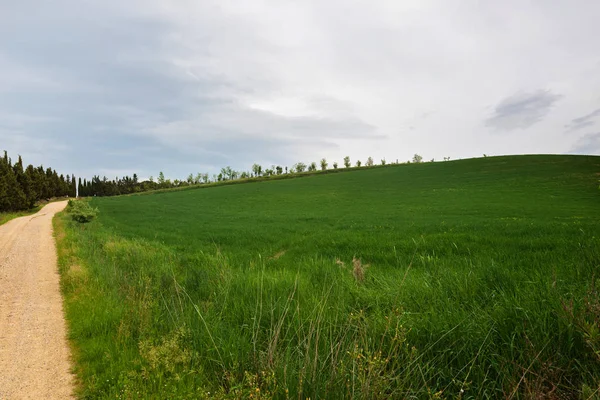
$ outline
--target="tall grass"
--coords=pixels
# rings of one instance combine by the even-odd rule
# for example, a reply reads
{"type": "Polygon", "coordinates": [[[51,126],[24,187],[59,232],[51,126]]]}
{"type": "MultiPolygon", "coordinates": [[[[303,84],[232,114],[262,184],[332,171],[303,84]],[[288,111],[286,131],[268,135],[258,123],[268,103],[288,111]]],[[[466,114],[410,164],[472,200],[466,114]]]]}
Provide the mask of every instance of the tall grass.
{"type": "Polygon", "coordinates": [[[515,398],[572,398],[593,396],[600,384],[600,310],[596,280],[600,262],[599,227],[589,217],[598,212],[598,196],[587,188],[598,162],[595,158],[564,163],[564,159],[551,159],[548,165],[518,159],[481,161],[479,174],[493,174],[513,182],[513,194],[493,181],[469,180],[469,169],[412,169],[417,176],[410,194],[394,187],[401,167],[243,186],[94,201],[101,211],[99,220],[79,226],[64,216],[56,218],[63,288],[82,397],[143,398],[515,398]],[[350,185],[352,179],[362,182],[363,194],[350,185]],[[444,191],[443,199],[430,197],[433,190],[444,191]],[[574,182],[562,180],[563,175],[578,176],[574,182]],[[325,197],[335,204],[314,202],[325,197]],[[446,191],[450,184],[461,195],[446,191]],[[556,205],[548,196],[564,201],[556,205]]]}

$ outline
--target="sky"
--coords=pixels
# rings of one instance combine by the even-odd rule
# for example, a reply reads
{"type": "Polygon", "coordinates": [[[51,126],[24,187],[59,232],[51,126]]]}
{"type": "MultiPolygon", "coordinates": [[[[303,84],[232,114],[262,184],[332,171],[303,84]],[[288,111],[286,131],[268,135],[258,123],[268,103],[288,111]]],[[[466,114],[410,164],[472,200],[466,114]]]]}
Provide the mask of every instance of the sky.
{"type": "Polygon", "coordinates": [[[141,177],[157,176],[161,170],[170,178],[185,178],[189,173],[206,172],[211,174],[228,165],[237,170],[250,170],[253,164],[290,166],[299,161],[306,163],[326,158],[331,164],[348,156],[353,160],[409,161],[416,152],[428,160],[457,159],[489,155],[542,153],[600,154],[600,0],[304,0],[300,1],[272,0],[0,0],[0,148],[31,163],[86,177],[97,174],[111,178],[136,173],[141,177]]]}

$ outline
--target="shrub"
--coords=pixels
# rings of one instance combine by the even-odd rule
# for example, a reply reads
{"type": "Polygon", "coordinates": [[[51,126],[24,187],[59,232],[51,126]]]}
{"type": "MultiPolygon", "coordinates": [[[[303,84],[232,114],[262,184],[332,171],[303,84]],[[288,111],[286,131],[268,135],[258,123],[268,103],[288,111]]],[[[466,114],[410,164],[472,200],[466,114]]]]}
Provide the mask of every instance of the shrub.
{"type": "Polygon", "coordinates": [[[79,200],[69,200],[67,208],[67,212],[71,214],[72,219],[80,223],[86,223],[91,221],[96,216],[98,212],[97,208],[92,208],[87,202],[79,200]]]}

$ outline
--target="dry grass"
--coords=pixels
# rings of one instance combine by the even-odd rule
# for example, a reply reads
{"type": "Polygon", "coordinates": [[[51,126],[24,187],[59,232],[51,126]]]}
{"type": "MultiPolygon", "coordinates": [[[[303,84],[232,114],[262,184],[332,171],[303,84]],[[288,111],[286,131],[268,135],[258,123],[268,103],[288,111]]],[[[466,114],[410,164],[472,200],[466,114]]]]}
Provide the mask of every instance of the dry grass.
{"type": "Polygon", "coordinates": [[[280,251],[268,259],[273,260],[277,260],[282,257],[282,256],[286,254],[287,250],[284,250],[280,251]]]}
{"type": "Polygon", "coordinates": [[[364,282],[365,278],[365,273],[368,266],[370,265],[366,264],[362,264],[361,260],[356,258],[357,257],[353,257],[352,264],[353,262],[353,268],[352,272],[355,280],[360,283],[364,282]]]}

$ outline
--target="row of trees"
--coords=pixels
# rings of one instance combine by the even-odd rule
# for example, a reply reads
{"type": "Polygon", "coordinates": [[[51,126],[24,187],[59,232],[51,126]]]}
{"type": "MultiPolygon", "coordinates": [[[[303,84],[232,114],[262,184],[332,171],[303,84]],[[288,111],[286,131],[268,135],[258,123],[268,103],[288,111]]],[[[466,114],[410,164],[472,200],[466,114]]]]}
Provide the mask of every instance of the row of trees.
{"type": "Polygon", "coordinates": [[[0,159],[0,212],[25,210],[34,207],[38,201],[55,197],[75,196],[76,190],[76,182],[74,176],[70,176],[58,175],[56,171],[50,168],[44,169],[44,166],[35,167],[31,164],[25,168],[21,157],[13,164],[6,151],[0,159]]]}
{"type": "MultiPolygon", "coordinates": [[[[95,176],[90,180],[79,178],[77,183],[74,176],[59,176],[54,169],[30,166],[23,168],[21,156],[13,166],[6,152],[0,162],[0,211],[13,211],[31,208],[40,200],[54,197],[75,196],[78,188],[79,195],[84,197],[93,196],[111,196],[129,194],[154,190],[180,187],[243,179],[309,172],[329,170],[329,163],[324,157],[319,163],[315,162],[308,164],[299,162],[290,167],[277,166],[273,165],[269,168],[264,168],[259,164],[254,164],[249,171],[236,171],[229,166],[222,168],[218,174],[199,173],[190,175],[184,180],[171,180],[166,178],[161,171],[156,180],[152,176],[141,182],[135,173],[132,177],[126,176],[110,180],[106,177],[95,176]]],[[[343,167],[348,168],[352,167],[350,157],[346,156],[343,160],[343,167]]],[[[371,167],[376,164],[371,156],[364,162],[365,167],[371,167]]],[[[419,155],[415,154],[411,163],[420,163],[424,159],[419,155]]],[[[362,167],[363,163],[359,159],[354,163],[354,167],[362,167]]],[[[333,169],[338,169],[338,164],[335,160],[331,165],[333,169]]],[[[381,165],[387,165],[386,159],[381,159],[381,165]]]]}
{"type": "MultiPolygon", "coordinates": [[[[154,190],[182,187],[210,183],[219,180],[215,174],[212,180],[207,173],[190,174],[186,180],[181,180],[177,179],[173,180],[165,178],[164,173],[160,172],[157,179],[151,176],[146,180],[140,181],[136,173],[132,177],[126,176],[110,180],[106,177],[95,176],[90,180],[79,178],[79,195],[83,197],[94,196],[110,196],[137,193],[154,190]]],[[[228,166],[227,172],[228,176],[236,179],[240,176],[228,166]]]]}
{"type": "MultiPolygon", "coordinates": [[[[220,174],[212,176],[214,181],[222,181],[240,179],[255,177],[279,175],[293,173],[313,172],[319,169],[323,171],[328,170],[329,164],[327,160],[323,157],[318,164],[315,161],[308,164],[301,162],[294,164],[291,168],[272,165],[271,168],[264,168],[258,164],[253,165],[251,171],[241,172],[233,170],[229,166],[221,169],[220,174]]],[[[405,163],[419,163],[423,162],[423,157],[417,154],[415,154],[412,160],[405,163]]],[[[349,155],[343,158],[343,164],[345,168],[350,168],[352,165],[349,155]]],[[[366,168],[376,165],[372,157],[368,157],[365,163],[366,168]]],[[[193,179],[193,174],[189,175],[188,180],[189,184],[206,183],[205,181],[198,182],[197,179],[193,179]]],[[[364,164],[358,159],[353,166],[360,167],[364,164]]],[[[332,164],[333,169],[338,169],[339,163],[335,160],[332,164]]],[[[385,159],[381,159],[381,165],[386,165],[387,163],[385,159]]],[[[399,164],[398,159],[397,161],[390,164],[399,164]]],[[[446,161],[450,157],[443,159],[446,161]]]]}
{"type": "Polygon", "coordinates": [[[135,193],[140,192],[158,189],[156,185],[148,181],[140,182],[136,173],[132,177],[126,176],[122,178],[115,178],[114,180],[110,180],[106,177],[95,176],[90,180],[79,178],[78,187],[79,185],[79,195],[83,197],[96,196],[111,196],[135,193]]]}
{"type": "MultiPolygon", "coordinates": [[[[79,179],[79,196],[112,196],[142,192],[152,190],[173,188],[245,179],[316,171],[319,169],[323,171],[329,169],[329,163],[324,157],[319,163],[315,162],[308,164],[299,162],[290,167],[273,165],[269,168],[264,168],[259,164],[253,164],[250,171],[236,171],[229,166],[222,168],[218,174],[199,173],[191,174],[184,180],[171,180],[166,178],[161,171],[156,179],[151,176],[146,180],[140,181],[135,173],[132,177],[126,176],[110,180],[106,177],[94,176],[91,180],[79,179]]],[[[348,168],[353,167],[348,155],[343,160],[344,167],[348,168]]],[[[364,164],[368,168],[375,165],[373,158],[369,157],[364,164]]],[[[422,162],[422,157],[416,153],[412,160],[413,164],[422,162]]],[[[362,161],[358,161],[353,165],[358,168],[363,165],[362,161]]],[[[332,162],[333,169],[338,169],[338,162],[332,162]]],[[[381,159],[381,165],[386,165],[386,159],[381,159]]]]}

